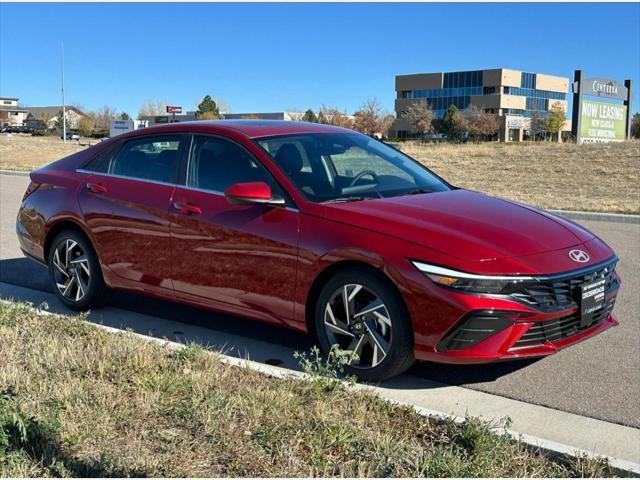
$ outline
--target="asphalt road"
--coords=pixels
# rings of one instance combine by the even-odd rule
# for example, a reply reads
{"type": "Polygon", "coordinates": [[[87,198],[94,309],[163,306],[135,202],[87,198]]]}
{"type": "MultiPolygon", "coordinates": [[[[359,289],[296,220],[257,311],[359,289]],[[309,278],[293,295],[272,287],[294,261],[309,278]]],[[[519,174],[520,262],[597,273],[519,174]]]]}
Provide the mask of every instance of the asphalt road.
{"type": "MultiPolygon", "coordinates": [[[[409,371],[411,375],[498,395],[602,420],[640,428],[640,225],[591,221],[580,222],[609,243],[620,257],[619,271],[624,282],[614,311],[621,324],[600,335],[539,361],[515,362],[473,366],[451,366],[420,362],[409,371]]],[[[291,364],[291,358],[279,358],[295,349],[304,349],[310,345],[306,336],[268,325],[126,293],[119,293],[114,296],[113,304],[118,307],[163,318],[202,326],[244,338],[269,342],[274,345],[272,358],[262,358],[264,362],[291,364]]],[[[39,290],[50,291],[45,269],[34,262],[24,258],[19,249],[14,230],[15,217],[20,200],[28,182],[28,177],[0,174],[0,281],[39,290]]]]}

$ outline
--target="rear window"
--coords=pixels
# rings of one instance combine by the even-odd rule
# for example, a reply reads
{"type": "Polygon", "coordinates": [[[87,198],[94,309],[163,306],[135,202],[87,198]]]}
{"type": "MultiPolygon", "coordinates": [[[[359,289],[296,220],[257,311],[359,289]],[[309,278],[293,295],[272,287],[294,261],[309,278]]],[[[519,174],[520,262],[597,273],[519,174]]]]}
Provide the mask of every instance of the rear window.
{"type": "Polygon", "coordinates": [[[119,144],[113,144],[105,148],[104,148],[89,161],[83,167],[84,170],[101,173],[108,173],[111,159],[113,155],[118,148],[119,144]]]}

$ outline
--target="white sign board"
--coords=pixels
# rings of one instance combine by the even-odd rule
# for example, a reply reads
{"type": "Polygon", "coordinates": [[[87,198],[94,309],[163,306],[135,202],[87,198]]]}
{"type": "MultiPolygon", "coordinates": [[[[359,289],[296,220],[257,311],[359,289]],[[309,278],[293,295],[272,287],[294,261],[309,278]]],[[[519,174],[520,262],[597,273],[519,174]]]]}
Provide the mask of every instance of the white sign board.
{"type": "Polygon", "coordinates": [[[148,121],[138,120],[110,120],[109,136],[111,137],[131,131],[147,127],[148,125],[148,121]]]}

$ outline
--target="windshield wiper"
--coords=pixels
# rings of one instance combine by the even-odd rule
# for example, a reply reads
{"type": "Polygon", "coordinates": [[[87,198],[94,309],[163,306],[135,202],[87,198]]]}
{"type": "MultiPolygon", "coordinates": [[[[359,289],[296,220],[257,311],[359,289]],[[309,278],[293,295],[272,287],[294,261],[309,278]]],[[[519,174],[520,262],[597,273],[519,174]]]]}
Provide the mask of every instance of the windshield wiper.
{"type": "Polygon", "coordinates": [[[372,198],[371,197],[353,196],[350,197],[338,197],[320,202],[323,203],[330,203],[347,202],[360,201],[372,198]]]}

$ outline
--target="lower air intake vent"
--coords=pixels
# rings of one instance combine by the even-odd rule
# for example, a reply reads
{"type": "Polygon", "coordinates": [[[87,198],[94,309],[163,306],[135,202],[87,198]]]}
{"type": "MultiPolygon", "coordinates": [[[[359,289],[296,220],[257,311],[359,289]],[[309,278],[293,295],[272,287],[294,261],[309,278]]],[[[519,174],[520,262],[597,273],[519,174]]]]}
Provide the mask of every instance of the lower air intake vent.
{"type": "Polygon", "coordinates": [[[441,340],[437,346],[438,351],[457,350],[467,348],[512,324],[514,321],[492,311],[476,311],[468,314],[441,340]]]}

